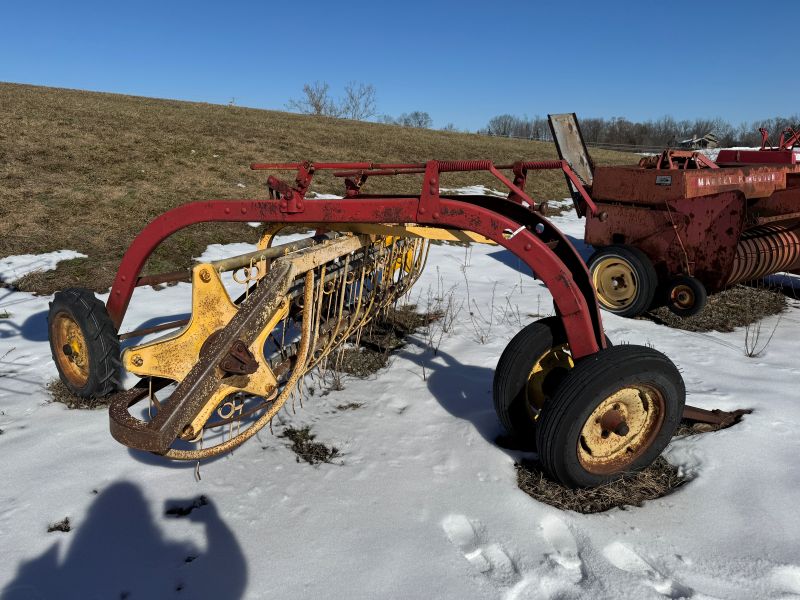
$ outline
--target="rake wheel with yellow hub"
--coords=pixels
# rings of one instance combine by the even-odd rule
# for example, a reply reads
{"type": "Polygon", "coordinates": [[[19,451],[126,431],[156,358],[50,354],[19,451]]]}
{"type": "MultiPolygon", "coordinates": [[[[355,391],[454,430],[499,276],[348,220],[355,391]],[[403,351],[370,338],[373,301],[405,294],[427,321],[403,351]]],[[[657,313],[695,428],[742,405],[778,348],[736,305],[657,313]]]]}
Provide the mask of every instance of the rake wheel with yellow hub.
{"type": "Polygon", "coordinates": [[[665,448],[680,422],[684,409],[685,390],[683,380],[674,364],[661,353],[648,347],[623,345],[609,348],[578,362],[540,414],[537,432],[537,443],[540,459],[545,469],[561,482],[574,487],[589,487],[599,485],[621,473],[636,471],[650,464],[665,448]]]}
{"type": "MultiPolygon", "coordinates": [[[[575,365],[564,328],[559,317],[548,317],[529,324],[513,337],[501,355],[494,373],[493,394],[495,411],[504,427],[516,440],[519,445],[528,449],[535,449],[537,424],[543,407],[552,397],[568,373],[575,365]]],[[[611,342],[606,337],[606,346],[611,347],[611,342]]]]}
{"type": "Polygon", "coordinates": [[[252,169],[296,172],[291,184],[273,175],[267,178],[267,197],[247,200],[215,200],[184,204],[156,218],[137,236],[124,256],[105,307],[86,290],[68,290],[57,295],[50,313],[51,352],[61,375],[76,393],[87,396],[107,393],[116,380],[106,370],[117,365],[140,378],[132,388],[115,392],[109,403],[111,433],[121,444],[174,459],[198,460],[232,450],[268,424],[281,408],[301,395],[303,377],[360,334],[364,327],[409,291],[427,262],[429,241],[499,244],[523,260],[551,291],[557,316],[529,325],[504,351],[495,380],[495,408],[508,431],[539,446],[547,472],[569,485],[594,485],[646,464],[660,453],[679,420],[684,399],[682,379],[668,358],[651,349],[634,346],[612,349],[605,338],[589,272],[568,239],[539,212],[524,188],[529,171],[559,169],[580,192],[582,185],[565,161],[525,162],[496,166],[490,161],[430,161],[417,164],[331,163],[252,164],[252,169]],[[255,252],[196,265],[191,271],[141,276],[147,258],[167,236],[198,222],[263,222],[265,231],[255,252]],[[123,333],[118,332],[135,287],[184,280],[192,283],[191,318],[123,333]],[[441,194],[440,176],[455,171],[487,171],[509,190],[507,198],[441,194]],[[382,196],[362,193],[362,187],[370,177],[413,174],[423,179],[419,194],[382,196]],[[312,198],[308,191],[316,171],[331,170],[346,182],[344,198],[312,198]],[[303,239],[275,246],[275,234],[289,224],[316,232],[303,239]],[[632,436],[624,451],[608,450],[604,434],[610,427],[615,441],[632,436]],[[637,408],[633,388],[643,391],[648,409],[637,408]],[[119,340],[142,340],[119,355],[119,340]],[[596,437],[592,423],[599,418],[602,428],[596,437]],[[75,309],[75,303],[91,305],[91,310],[75,309]],[[145,337],[158,332],[167,332],[156,339],[145,337]]]}
{"type": "Polygon", "coordinates": [[[114,390],[118,383],[118,375],[120,346],[115,327],[109,317],[104,305],[87,289],[71,288],[56,293],[49,309],[49,337],[51,349],[61,380],[70,391],[82,397],[97,397],[106,395],[114,390]]]}

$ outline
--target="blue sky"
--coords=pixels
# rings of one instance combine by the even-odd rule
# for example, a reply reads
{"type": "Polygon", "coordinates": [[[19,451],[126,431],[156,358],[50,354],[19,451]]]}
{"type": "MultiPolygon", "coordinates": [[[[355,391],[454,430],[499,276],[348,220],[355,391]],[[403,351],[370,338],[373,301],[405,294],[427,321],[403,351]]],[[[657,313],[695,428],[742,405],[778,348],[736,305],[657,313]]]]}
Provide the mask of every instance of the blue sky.
{"type": "Polygon", "coordinates": [[[496,114],[543,115],[549,112],[577,112],[579,116],[623,116],[636,120],[672,115],[677,118],[722,117],[734,123],[800,112],[797,50],[792,32],[800,12],[797,0],[702,2],[660,2],[638,1],[446,2],[408,0],[393,2],[254,2],[222,1],[46,2],[4,0],[0,25],[0,81],[6,81],[220,103],[234,99],[238,105],[282,110],[290,98],[299,97],[303,82],[328,81],[335,96],[350,79],[375,85],[380,113],[394,115],[415,110],[429,111],[436,127],[449,123],[475,130],[496,114]]]}

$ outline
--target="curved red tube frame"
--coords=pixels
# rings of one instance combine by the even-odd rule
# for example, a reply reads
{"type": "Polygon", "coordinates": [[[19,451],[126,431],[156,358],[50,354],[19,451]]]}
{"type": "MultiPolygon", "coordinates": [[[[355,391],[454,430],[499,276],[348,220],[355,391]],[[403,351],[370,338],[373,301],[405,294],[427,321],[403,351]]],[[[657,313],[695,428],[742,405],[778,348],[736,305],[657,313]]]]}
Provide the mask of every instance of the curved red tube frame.
{"type": "Polygon", "coordinates": [[[509,250],[526,263],[548,288],[564,325],[573,356],[578,358],[592,354],[605,346],[601,318],[588,271],[580,257],[565,236],[547,220],[530,208],[508,199],[479,196],[440,196],[438,192],[438,163],[431,161],[426,164],[424,185],[420,196],[358,196],[339,199],[305,199],[304,189],[287,203],[285,197],[278,199],[218,200],[188,203],[162,214],[146,226],[135,239],[124,256],[117,273],[107,304],[108,313],[118,330],[123,319],[144,263],[157,246],[170,235],[188,226],[202,222],[369,223],[411,223],[468,230],[483,235],[509,250]]]}

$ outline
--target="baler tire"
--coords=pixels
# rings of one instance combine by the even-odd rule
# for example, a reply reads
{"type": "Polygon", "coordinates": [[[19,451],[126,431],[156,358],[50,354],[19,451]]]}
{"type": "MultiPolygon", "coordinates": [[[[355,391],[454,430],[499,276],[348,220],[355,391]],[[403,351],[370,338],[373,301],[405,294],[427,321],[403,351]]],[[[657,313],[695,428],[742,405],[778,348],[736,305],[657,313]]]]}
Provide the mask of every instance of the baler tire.
{"type": "MultiPolygon", "coordinates": [[[[527,325],[513,337],[502,353],[495,370],[493,384],[493,400],[495,411],[501,423],[509,435],[521,446],[533,450],[535,446],[538,407],[531,407],[529,398],[530,388],[529,382],[535,367],[554,350],[561,348],[568,353],[567,337],[561,319],[556,316],[541,319],[527,325]]],[[[543,405],[572,366],[572,359],[567,355],[569,365],[564,360],[564,355],[556,363],[558,370],[545,374],[543,382],[547,385],[544,394],[537,402],[543,405]]],[[[606,338],[607,347],[612,343],[606,338]]]]}
{"type": "Polygon", "coordinates": [[[537,443],[541,465],[550,477],[571,488],[598,486],[645,467],[652,463],[666,447],[680,423],[685,401],[685,386],[678,369],[665,355],[651,348],[633,345],[624,345],[605,349],[579,360],[561,384],[553,397],[543,408],[538,420],[537,443]]]}
{"type": "Polygon", "coordinates": [[[51,352],[61,380],[72,393],[84,398],[98,398],[109,394],[119,388],[120,354],[120,345],[116,330],[104,305],[91,291],[81,288],[71,288],[56,293],[50,305],[48,316],[48,329],[51,352]]]}
{"type": "Polygon", "coordinates": [[[666,288],[666,304],[670,311],[676,315],[682,317],[688,317],[700,313],[707,303],[707,292],[704,285],[697,279],[693,277],[681,275],[671,279],[666,288]]]}
{"type": "Polygon", "coordinates": [[[604,310],[623,317],[637,317],[649,309],[653,302],[658,284],[658,276],[652,263],[645,253],[632,246],[620,244],[601,248],[594,253],[587,262],[599,304],[604,310]],[[620,301],[618,306],[614,306],[614,299],[607,297],[607,293],[602,287],[601,280],[603,273],[598,270],[614,265],[615,258],[617,263],[621,265],[621,269],[626,270],[633,280],[629,284],[633,286],[633,296],[628,302],[620,301]]]}

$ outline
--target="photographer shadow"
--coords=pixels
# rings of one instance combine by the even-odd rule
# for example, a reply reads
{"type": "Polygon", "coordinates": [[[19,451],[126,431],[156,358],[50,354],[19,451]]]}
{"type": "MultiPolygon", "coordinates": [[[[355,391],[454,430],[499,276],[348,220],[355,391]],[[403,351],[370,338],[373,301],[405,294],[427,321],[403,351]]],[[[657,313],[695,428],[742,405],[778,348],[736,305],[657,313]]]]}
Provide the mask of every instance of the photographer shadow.
{"type": "Polygon", "coordinates": [[[130,482],[118,482],[102,492],[95,500],[86,518],[70,533],[53,533],[58,536],[74,536],[63,558],[59,561],[61,543],[57,542],[37,558],[21,563],[15,578],[0,594],[1,600],[117,598],[143,599],[176,597],[207,599],[242,598],[247,580],[247,568],[244,555],[232,532],[221,519],[213,503],[206,496],[182,501],[167,501],[163,518],[155,520],[139,488],[130,482]],[[205,550],[198,549],[192,542],[165,539],[157,521],[177,518],[186,518],[202,527],[206,539],[205,550]]]}

